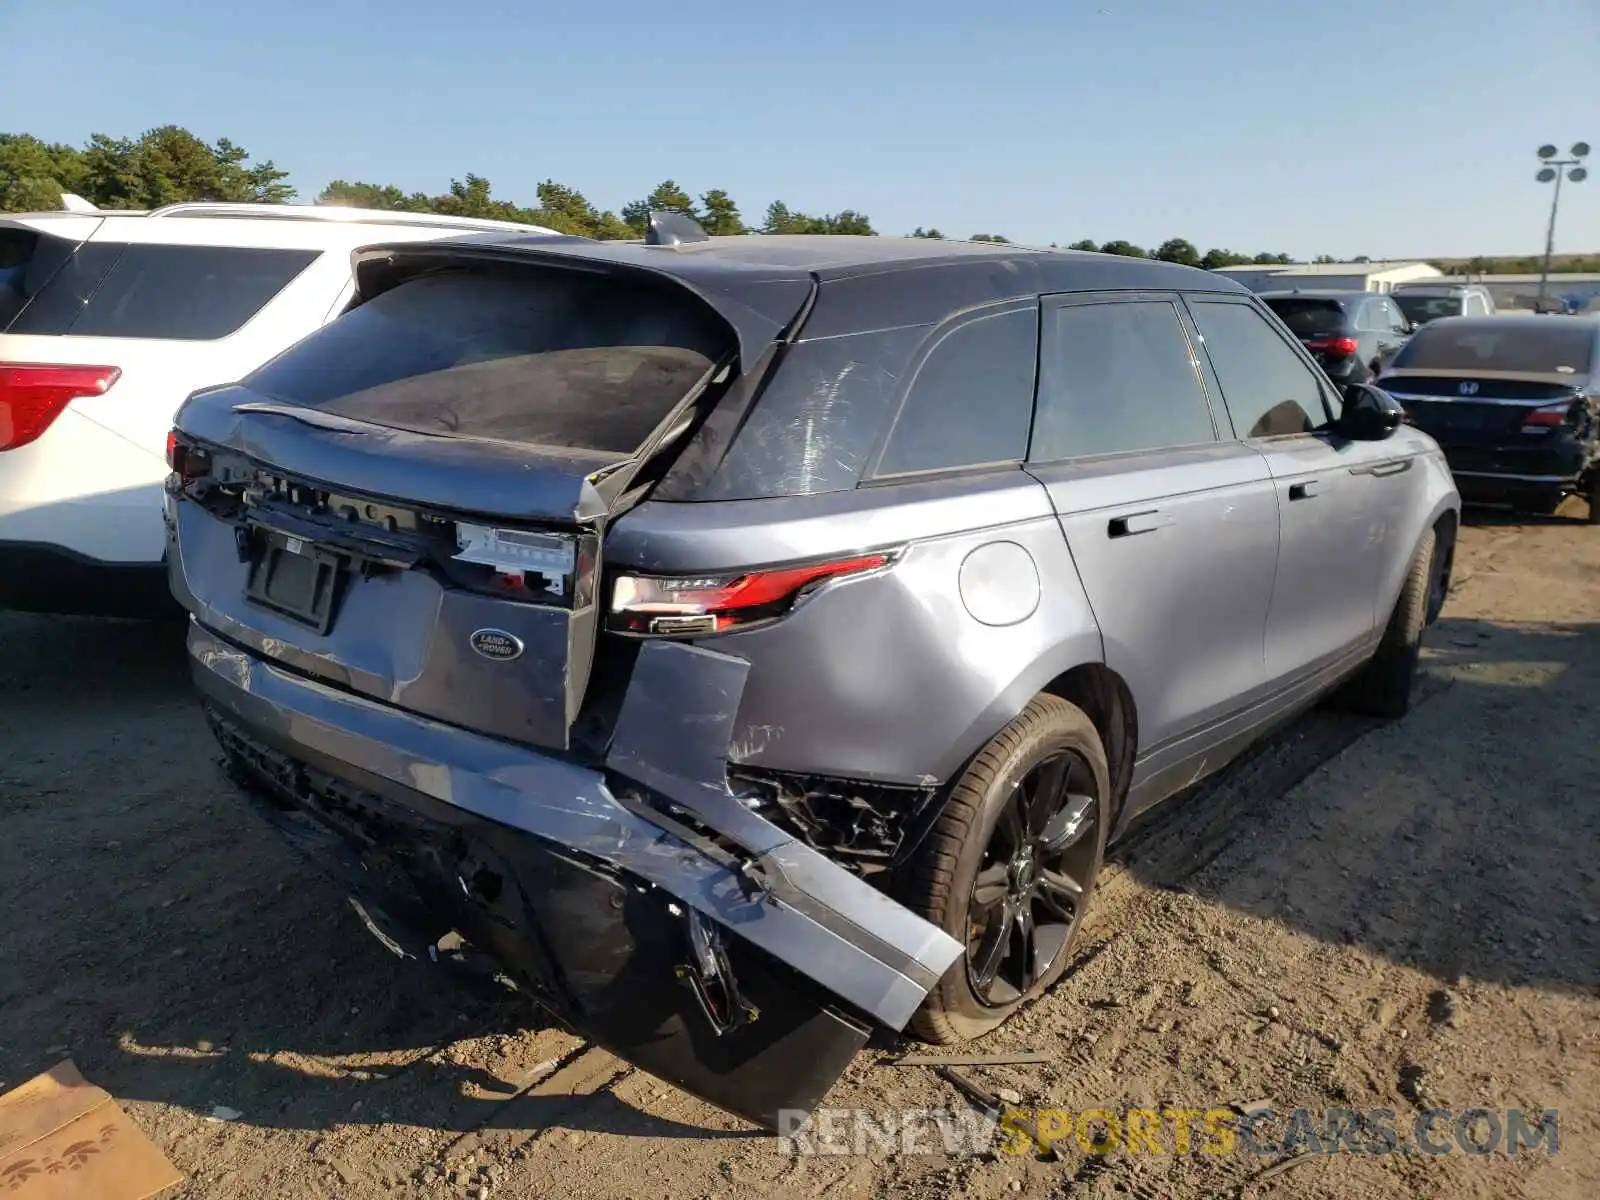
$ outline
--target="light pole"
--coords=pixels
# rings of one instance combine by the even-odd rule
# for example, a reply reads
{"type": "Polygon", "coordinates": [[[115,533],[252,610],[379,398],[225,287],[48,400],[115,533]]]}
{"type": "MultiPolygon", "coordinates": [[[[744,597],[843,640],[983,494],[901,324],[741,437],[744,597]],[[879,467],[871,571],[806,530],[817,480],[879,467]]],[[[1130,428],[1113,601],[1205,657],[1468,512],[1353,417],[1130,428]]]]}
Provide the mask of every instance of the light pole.
{"type": "Polygon", "coordinates": [[[1570,147],[1571,158],[1559,159],[1555,157],[1559,152],[1555,145],[1547,144],[1539,148],[1538,156],[1543,163],[1535,178],[1542,183],[1554,181],[1554,189],[1536,307],[1538,311],[1543,311],[1552,254],[1561,184],[1564,177],[1577,184],[1587,178],[1587,170],[1581,163],[1591,150],[1587,142],[1579,142],[1570,147]]]}

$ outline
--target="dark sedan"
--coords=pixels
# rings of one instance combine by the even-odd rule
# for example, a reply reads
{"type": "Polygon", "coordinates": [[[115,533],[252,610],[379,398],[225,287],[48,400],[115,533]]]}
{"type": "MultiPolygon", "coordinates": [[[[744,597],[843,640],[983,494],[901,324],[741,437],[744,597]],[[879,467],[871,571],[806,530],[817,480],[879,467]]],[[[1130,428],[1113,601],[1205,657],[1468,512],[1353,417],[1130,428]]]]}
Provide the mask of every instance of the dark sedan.
{"type": "Polygon", "coordinates": [[[1404,405],[1412,421],[1443,447],[1464,500],[1507,504],[1527,511],[1552,512],[1569,493],[1588,498],[1591,524],[1600,522],[1600,322],[1588,317],[1518,316],[1437,319],[1416,333],[1377,383],[1404,405]]]}
{"type": "Polygon", "coordinates": [[[1350,290],[1298,290],[1290,292],[1267,292],[1260,297],[1318,361],[1336,384],[1343,386],[1371,381],[1408,339],[1414,326],[1388,295],[1350,290]]]}

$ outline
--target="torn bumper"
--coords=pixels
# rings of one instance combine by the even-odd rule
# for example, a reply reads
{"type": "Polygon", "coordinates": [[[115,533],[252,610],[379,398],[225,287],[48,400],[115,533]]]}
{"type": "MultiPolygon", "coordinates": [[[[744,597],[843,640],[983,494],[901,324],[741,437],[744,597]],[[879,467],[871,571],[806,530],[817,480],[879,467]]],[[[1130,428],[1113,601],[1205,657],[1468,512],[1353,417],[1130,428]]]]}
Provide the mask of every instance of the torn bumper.
{"type": "Polygon", "coordinates": [[[709,776],[720,764],[743,663],[680,645],[641,655],[604,772],[460,730],[310,681],[234,647],[194,624],[188,636],[193,672],[236,777],[269,802],[293,837],[347,881],[358,900],[428,938],[452,929],[495,957],[509,974],[586,1036],[641,1067],[746,1118],[775,1129],[780,1110],[814,1108],[877,1023],[900,1030],[962,948],[946,934],[742,806],[709,776]],[[680,807],[686,825],[657,810],[661,797],[680,807]]]}

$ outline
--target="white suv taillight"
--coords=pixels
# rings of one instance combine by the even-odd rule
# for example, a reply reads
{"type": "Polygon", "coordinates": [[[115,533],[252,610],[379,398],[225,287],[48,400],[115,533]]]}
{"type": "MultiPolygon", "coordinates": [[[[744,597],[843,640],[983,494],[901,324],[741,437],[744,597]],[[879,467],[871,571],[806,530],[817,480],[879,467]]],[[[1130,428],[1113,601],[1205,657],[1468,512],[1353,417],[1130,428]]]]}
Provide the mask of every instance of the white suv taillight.
{"type": "Polygon", "coordinates": [[[712,634],[776,617],[788,611],[804,595],[827,582],[883,569],[894,561],[898,553],[886,551],[797,566],[776,568],[735,575],[690,577],[620,574],[613,580],[610,627],[618,631],[659,636],[712,634]]]}
{"type": "Polygon", "coordinates": [[[26,446],[41,437],[73,399],[104,394],[121,375],[120,367],[102,366],[0,363],[0,452],[26,446]]]}

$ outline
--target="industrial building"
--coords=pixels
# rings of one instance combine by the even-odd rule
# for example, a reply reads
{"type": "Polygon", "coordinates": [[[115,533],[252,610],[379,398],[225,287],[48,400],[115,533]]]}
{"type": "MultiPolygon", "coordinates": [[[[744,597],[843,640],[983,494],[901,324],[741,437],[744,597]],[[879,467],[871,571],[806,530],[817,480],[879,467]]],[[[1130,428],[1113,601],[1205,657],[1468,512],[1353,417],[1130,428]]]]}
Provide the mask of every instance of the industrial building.
{"type": "Polygon", "coordinates": [[[1416,261],[1354,262],[1271,264],[1251,264],[1217,269],[1217,273],[1226,275],[1256,292],[1262,292],[1305,288],[1383,292],[1391,291],[1395,284],[1442,278],[1442,272],[1425,262],[1416,261]]]}

